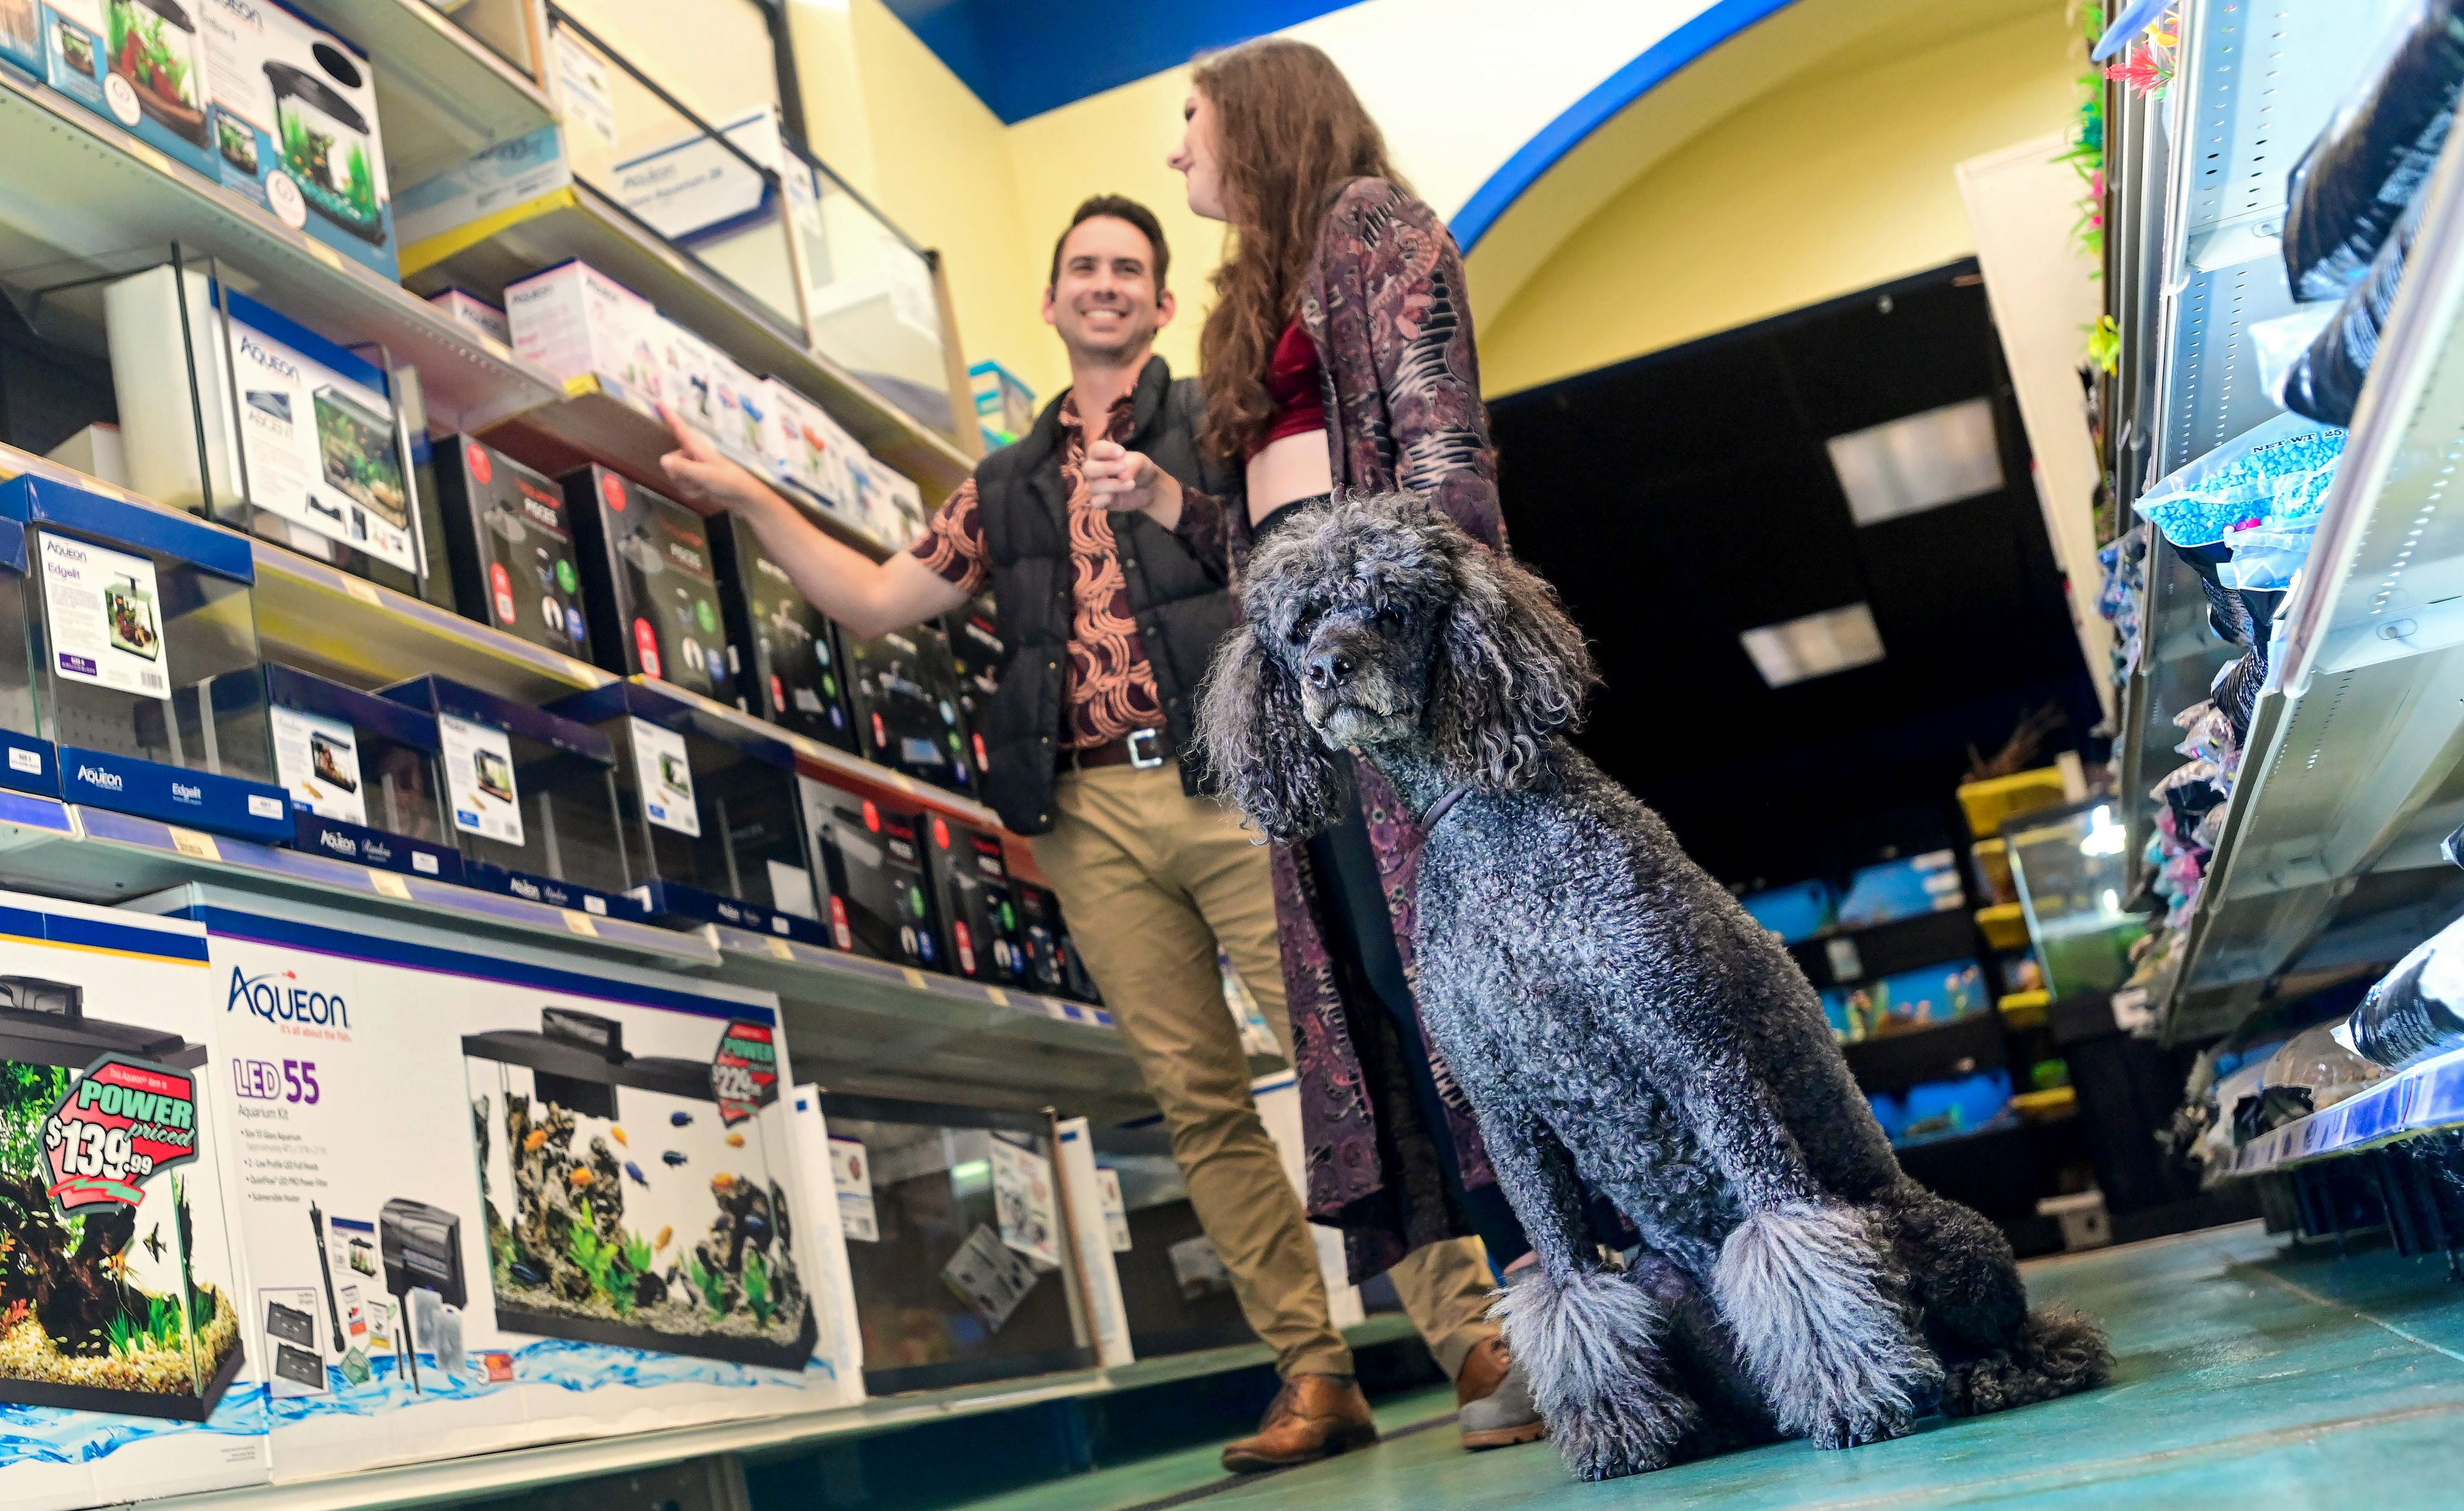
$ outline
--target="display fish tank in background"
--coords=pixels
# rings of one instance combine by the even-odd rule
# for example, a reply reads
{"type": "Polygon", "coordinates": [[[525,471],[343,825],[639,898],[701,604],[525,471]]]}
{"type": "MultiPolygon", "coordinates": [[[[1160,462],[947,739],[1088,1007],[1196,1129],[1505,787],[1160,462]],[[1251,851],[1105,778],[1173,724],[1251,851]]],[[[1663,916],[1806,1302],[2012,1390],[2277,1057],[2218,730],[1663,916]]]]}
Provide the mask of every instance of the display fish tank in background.
{"type": "Polygon", "coordinates": [[[228,1254],[200,1254],[181,1166],[198,1157],[201,1147],[196,1081],[207,1051],[173,1033],[86,1018],[78,985],[0,975],[0,1403],[202,1421],[210,1414],[243,1363],[237,1308],[226,1283],[228,1254]]]}
{"type": "MultiPolygon", "coordinates": [[[[774,1171],[762,1117],[739,1101],[721,1099],[730,1067],[723,1053],[707,1060],[630,1055],[624,1047],[621,1022],[549,1006],[540,1032],[499,1031],[464,1038],[497,1325],[508,1330],[789,1369],[803,1369],[817,1340],[817,1322],[795,1259],[783,1169],[774,1171]]],[[[731,1024],[713,1041],[716,1050],[750,1032],[767,1042],[767,1025],[731,1024]]]]}
{"type": "Polygon", "coordinates": [[[2054,998],[2114,989],[2129,976],[2131,948],[2146,931],[2146,918],[2122,908],[2127,889],[2124,830],[2117,808],[2110,800],[2094,800],[2060,809],[2032,813],[2004,822],[2001,831],[2046,988],[2054,998]]]}

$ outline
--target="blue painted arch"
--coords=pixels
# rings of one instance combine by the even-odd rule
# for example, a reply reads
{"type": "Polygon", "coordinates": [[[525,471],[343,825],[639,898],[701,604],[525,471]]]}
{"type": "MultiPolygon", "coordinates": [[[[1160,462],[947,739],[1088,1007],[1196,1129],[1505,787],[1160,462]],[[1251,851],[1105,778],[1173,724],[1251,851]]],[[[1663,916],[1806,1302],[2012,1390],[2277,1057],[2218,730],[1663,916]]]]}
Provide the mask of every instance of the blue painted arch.
{"type": "Polygon", "coordinates": [[[1449,228],[1461,249],[1468,253],[1516,201],[1584,140],[1633,102],[1717,47],[1788,6],[1793,0],[1719,0],[1651,46],[1576,101],[1528,141],[1479,187],[1453,217],[1449,228]]]}

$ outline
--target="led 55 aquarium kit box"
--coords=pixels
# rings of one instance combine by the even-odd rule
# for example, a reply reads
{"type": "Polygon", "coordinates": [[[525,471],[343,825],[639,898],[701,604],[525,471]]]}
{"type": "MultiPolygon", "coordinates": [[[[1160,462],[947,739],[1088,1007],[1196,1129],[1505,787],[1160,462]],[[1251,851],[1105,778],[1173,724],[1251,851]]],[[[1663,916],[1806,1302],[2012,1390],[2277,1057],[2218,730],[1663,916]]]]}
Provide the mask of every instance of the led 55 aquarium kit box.
{"type": "Polygon", "coordinates": [[[33,733],[41,723],[37,710],[31,638],[27,632],[29,558],[25,527],[13,520],[0,516],[0,786],[55,798],[59,796],[59,776],[55,747],[33,733]]]}
{"type": "Polygon", "coordinates": [[[445,819],[441,737],[434,714],[279,665],[268,665],[265,677],[276,773],[293,804],[293,847],[360,864],[457,882],[463,879],[463,859],[445,819]]]}
{"type": "Polygon", "coordinates": [[[352,43],[309,22],[277,0],[199,0],[210,70],[213,146],[222,182],[273,211],[282,222],[367,265],[390,281],[400,278],[375,91],[367,57],[352,43]]]}
{"type": "Polygon", "coordinates": [[[954,791],[972,792],[975,768],[959,723],[957,682],[946,639],[937,625],[927,624],[867,640],[842,627],[841,641],[861,754],[872,761],[954,791]]]}
{"type": "Polygon", "coordinates": [[[826,945],[816,897],[792,750],[782,739],[738,715],[651,682],[628,681],[568,696],[548,711],[593,726],[615,744],[618,803],[637,897],[654,915],[690,928],[708,921],[826,945]]]}
{"type": "Polygon", "coordinates": [[[937,813],[926,815],[927,855],[947,950],[948,969],[957,975],[996,984],[1024,984],[1030,976],[1001,839],[996,836],[952,821],[937,813]]]}
{"type": "Polygon", "coordinates": [[[857,750],[856,736],[848,710],[836,628],[803,594],[763,547],[750,525],[733,513],[708,520],[737,677],[737,706],[781,727],[845,750],[857,750]]]}
{"type": "Polygon", "coordinates": [[[616,752],[608,737],[598,730],[483,690],[431,675],[386,688],[384,697],[434,717],[437,731],[443,804],[451,840],[463,855],[465,884],[593,914],[639,918],[641,906],[623,895],[633,883],[616,793],[616,752]]]}
{"type": "Polygon", "coordinates": [[[434,471],[456,602],[466,616],[562,654],[587,660],[591,645],[583,599],[579,560],[562,489],[551,480],[473,438],[456,435],[439,443],[434,471]]]}
{"type": "Polygon", "coordinates": [[[427,571],[405,442],[385,371],[273,309],[196,272],[165,266],[119,280],[106,291],[105,307],[115,391],[121,419],[130,488],[171,507],[209,511],[221,522],[417,597],[427,571]]]}
{"type": "Polygon", "coordinates": [[[113,120],[139,139],[210,178],[214,172],[208,118],[210,64],[199,32],[200,13],[188,0],[48,0],[44,8],[44,73],[52,88],[113,120]]]}
{"type": "Polygon", "coordinates": [[[562,479],[578,553],[595,663],[617,675],[647,675],[720,701],[734,701],[735,690],[727,635],[712,557],[709,521],[693,511],[595,464],[562,479]]]}
{"type": "Polygon", "coordinates": [[[253,605],[253,563],[246,539],[187,517],[27,475],[0,485],[0,515],[23,525],[31,572],[21,581],[34,669],[37,733],[58,745],[62,796],[76,801],[273,843],[291,837],[290,803],[275,777],[253,605]]]}
{"type": "Polygon", "coordinates": [[[832,777],[806,771],[799,780],[809,842],[826,894],[826,920],[832,945],[848,953],[906,965],[947,971],[948,951],[942,946],[921,813],[886,804],[832,777]]]}

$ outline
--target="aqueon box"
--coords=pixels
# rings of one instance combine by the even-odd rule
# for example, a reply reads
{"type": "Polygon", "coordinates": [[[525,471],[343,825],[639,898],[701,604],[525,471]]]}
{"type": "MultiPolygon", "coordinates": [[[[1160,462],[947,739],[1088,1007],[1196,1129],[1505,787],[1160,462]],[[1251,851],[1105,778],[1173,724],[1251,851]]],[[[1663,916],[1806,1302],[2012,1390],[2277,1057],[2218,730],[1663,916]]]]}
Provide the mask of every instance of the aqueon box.
{"type": "Polygon", "coordinates": [[[640,917],[640,906],[624,895],[633,882],[615,794],[616,751],[605,734],[523,704],[433,675],[388,687],[383,696],[433,717],[437,727],[442,797],[451,839],[463,855],[466,884],[591,914],[640,917]]]}
{"type": "Polygon", "coordinates": [[[579,261],[569,261],[510,284],[504,290],[506,318],[517,354],[567,383],[591,376],[611,379],[646,404],[671,398],[659,351],[663,320],[649,300],[579,261]]]}
{"type": "Polygon", "coordinates": [[[265,679],[276,774],[293,805],[293,847],[373,866],[457,882],[463,879],[463,861],[446,819],[441,738],[434,714],[279,665],[267,666],[265,679]]]}
{"type": "Polygon", "coordinates": [[[28,615],[31,606],[27,589],[29,560],[25,527],[13,520],[0,516],[0,786],[55,798],[60,794],[56,748],[34,733],[40,727],[28,615]]]}
{"type": "Polygon", "coordinates": [[[58,745],[62,796],[71,800],[267,843],[279,843],[293,832],[288,798],[275,783],[253,605],[253,566],[247,540],[191,518],[28,475],[0,485],[0,515],[23,527],[31,571],[20,582],[34,673],[37,734],[58,745]]]}
{"type": "Polygon", "coordinates": [[[766,552],[751,526],[734,513],[709,520],[737,676],[737,705],[781,727],[848,751],[858,748],[849,712],[835,626],[804,598],[784,571],[766,552]]]}
{"type": "Polygon", "coordinates": [[[551,706],[550,712],[592,726],[615,745],[617,804],[636,898],[655,916],[687,928],[709,922],[826,945],[814,886],[793,750],[776,734],[736,713],[675,691],[660,683],[633,680],[572,695],[551,706]]]}
{"type": "Polygon", "coordinates": [[[972,793],[974,767],[959,722],[957,682],[946,639],[937,625],[927,624],[868,640],[841,630],[860,752],[869,760],[951,790],[972,793]]]}
{"type": "Polygon", "coordinates": [[[997,836],[956,822],[937,813],[926,816],[927,856],[948,952],[948,970],[966,978],[1002,985],[1025,984],[1030,974],[1001,840],[997,836]]]}
{"type": "Polygon", "coordinates": [[[210,64],[199,31],[201,16],[190,0],[47,0],[42,7],[46,78],[53,88],[112,120],[139,139],[210,178],[214,173],[208,117],[210,64]]]}
{"type": "Polygon", "coordinates": [[[580,659],[590,659],[591,642],[583,594],[580,563],[563,490],[557,483],[473,438],[454,435],[439,445],[434,470],[455,600],[464,615],[539,646],[580,659]]]}
{"type": "Polygon", "coordinates": [[[579,554],[594,662],[615,674],[650,676],[720,702],[735,700],[735,680],[710,540],[709,521],[693,511],[594,464],[562,479],[579,554]]]}
{"type": "Polygon", "coordinates": [[[826,917],[831,944],[844,951],[897,963],[941,970],[949,969],[935,905],[921,813],[889,805],[834,780],[806,773],[800,777],[800,794],[811,850],[826,893],[826,917]]]}
{"type": "Polygon", "coordinates": [[[277,0],[197,0],[209,61],[215,165],[225,186],[271,209],[277,219],[395,280],[400,276],[375,88],[366,55],[346,39],[318,27],[277,0]]]}

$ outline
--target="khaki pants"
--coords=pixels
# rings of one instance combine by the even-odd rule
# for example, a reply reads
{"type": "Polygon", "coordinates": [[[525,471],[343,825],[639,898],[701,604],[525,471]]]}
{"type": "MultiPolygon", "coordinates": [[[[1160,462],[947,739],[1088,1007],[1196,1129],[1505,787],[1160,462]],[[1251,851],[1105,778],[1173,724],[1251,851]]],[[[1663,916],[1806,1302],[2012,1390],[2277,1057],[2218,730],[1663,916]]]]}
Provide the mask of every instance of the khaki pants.
{"type": "MultiPolygon", "coordinates": [[[[1300,1200],[1251,1100],[1249,1071],[1223,996],[1216,955],[1219,944],[1268,1019],[1287,1057],[1292,1047],[1267,855],[1219,803],[1184,795],[1176,764],[1149,770],[1115,765],[1065,775],[1057,782],[1054,829],[1032,841],[1036,859],[1056,890],[1081,954],[1162,1113],[1196,1212],[1229,1273],[1248,1322],[1277,1353],[1281,1373],[1351,1373],[1351,1351],[1330,1321],[1328,1297],[1300,1200]]],[[[1416,1250],[1390,1272],[1403,1305],[1448,1376],[1495,1327],[1484,1319],[1492,1280],[1476,1238],[1461,1238],[1416,1250]]]]}

